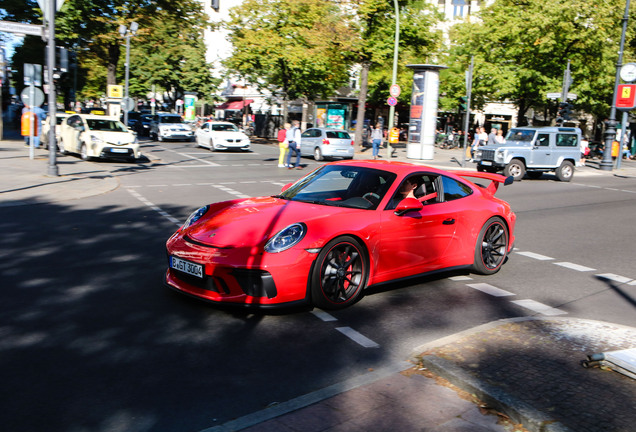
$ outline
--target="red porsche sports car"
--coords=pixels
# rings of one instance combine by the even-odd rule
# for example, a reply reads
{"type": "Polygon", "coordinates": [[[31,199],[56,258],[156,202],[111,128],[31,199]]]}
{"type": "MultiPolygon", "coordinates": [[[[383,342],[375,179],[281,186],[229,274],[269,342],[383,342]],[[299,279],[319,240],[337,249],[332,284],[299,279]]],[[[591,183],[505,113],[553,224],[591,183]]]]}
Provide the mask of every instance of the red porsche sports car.
{"type": "Polygon", "coordinates": [[[515,216],[508,203],[493,196],[500,183],[511,184],[513,179],[492,173],[448,171],[406,163],[368,160],[335,162],[323,165],[292,184],[285,186],[281,194],[275,196],[240,199],[207,205],[193,212],[181,228],[167,240],[167,251],[169,259],[166,281],[170,287],[187,294],[216,303],[264,307],[308,303],[324,309],[337,309],[351,305],[359,299],[367,287],[445,269],[469,268],[480,274],[492,274],[500,269],[514,243],[515,216]],[[491,181],[487,186],[469,181],[467,177],[491,181]]]}

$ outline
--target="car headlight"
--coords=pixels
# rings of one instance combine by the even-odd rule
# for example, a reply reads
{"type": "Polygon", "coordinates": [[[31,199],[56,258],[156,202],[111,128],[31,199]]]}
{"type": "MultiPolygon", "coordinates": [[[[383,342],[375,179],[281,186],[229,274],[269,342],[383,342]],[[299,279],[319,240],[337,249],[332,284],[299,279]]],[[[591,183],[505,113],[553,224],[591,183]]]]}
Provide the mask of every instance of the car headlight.
{"type": "Polygon", "coordinates": [[[209,206],[207,205],[200,208],[195,211],[188,217],[183,226],[183,228],[187,228],[194,224],[209,210],[209,206]]]}
{"type": "Polygon", "coordinates": [[[300,242],[306,233],[306,225],[302,223],[295,223],[285,228],[269,239],[264,248],[265,251],[271,253],[278,253],[288,249],[300,242]]]}
{"type": "Polygon", "coordinates": [[[91,135],[91,139],[94,144],[99,144],[103,143],[103,141],[100,137],[93,135],[91,135]]]}

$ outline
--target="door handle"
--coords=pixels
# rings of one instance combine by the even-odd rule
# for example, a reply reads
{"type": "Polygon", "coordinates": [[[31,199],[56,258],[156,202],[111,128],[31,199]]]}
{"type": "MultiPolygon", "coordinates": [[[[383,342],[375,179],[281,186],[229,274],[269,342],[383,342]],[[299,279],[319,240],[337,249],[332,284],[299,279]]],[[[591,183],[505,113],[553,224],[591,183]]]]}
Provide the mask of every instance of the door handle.
{"type": "Polygon", "coordinates": [[[455,223],[457,221],[453,218],[447,218],[449,219],[445,219],[443,222],[444,225],[451,225],[455,223]]]}

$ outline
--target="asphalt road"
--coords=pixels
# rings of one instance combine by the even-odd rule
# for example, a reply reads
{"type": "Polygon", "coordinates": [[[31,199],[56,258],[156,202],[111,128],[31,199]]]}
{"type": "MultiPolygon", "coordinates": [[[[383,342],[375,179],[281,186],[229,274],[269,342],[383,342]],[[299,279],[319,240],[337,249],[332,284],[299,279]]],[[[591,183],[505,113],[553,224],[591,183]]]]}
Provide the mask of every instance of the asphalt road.
{"type": "Polygon", "coordinates": [[[144,164],[99,163],[119,177],[121,187],[109,193],[75,201],[4,208],[1,224],[3,300],[0,309],[0,364],[3,386],[0,425],[10,431],[201,431],[277,403],[404,361],[417,346],[496,319],[540,314],[572,316],[636,326],[636,285],[617,285],[619,278],[636,279],[633,260],[636,255],[633,215],[636,210],[636,179],[605,176],[576,176],[572,183],[560,183],[547,176],[540,180],[525,180],[499,190],[498,196],[509,201],[518,215],[516,249],[500,272],[490,278],[467,274],[447,274],[374,290],[353,307],[335,313],[304,309],[265,314],[222,310],[169,291],[162,283],[166,262],[164,242],[192,210],[203,204],[245,196],[272,195],[318,163],[303,158],[304,172],[277,168],[277,147],[256,144],[250,153],[213,153],[189,143],[145,143],[142,149],[151,159],[144,164]]]}

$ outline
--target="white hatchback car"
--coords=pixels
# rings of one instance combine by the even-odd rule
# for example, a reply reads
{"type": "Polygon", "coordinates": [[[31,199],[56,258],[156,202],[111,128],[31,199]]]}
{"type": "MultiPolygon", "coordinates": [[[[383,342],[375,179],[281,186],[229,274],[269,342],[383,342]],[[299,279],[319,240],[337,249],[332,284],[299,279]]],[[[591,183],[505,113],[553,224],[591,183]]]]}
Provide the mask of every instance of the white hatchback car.
{"type": "Polygon", "coordinates": [[[140,157],[139,145],[136,135],[132,132],[120,121],[114,117],[84,114],[75,114],[70,116],[61,124],[59,148],[62,153],[79,153],[83,160],[88,160],[92,158],[105,158],[135,160],[140,157]]]}
{"type": "Polygon", "coordinates": [[[338,157],[339,158],[352,159],[354,156],[354,141],[347,131],[342,130],[323,128],[310,128],[301,134],[301,152],[302,156],[306,156],[313,155],[315,160],[320,161],[326,158],[338,157]]]}
{"type": "Polygon", "coordinates": [[[249,150],[251,143],[249,137],[238,129],[236,125],[230,122],[205,122],[196,132],[196,141],[198,146],[208,148],[213,151],[217,150],[232,149],[249,150]]]}

